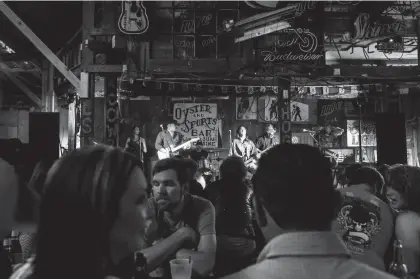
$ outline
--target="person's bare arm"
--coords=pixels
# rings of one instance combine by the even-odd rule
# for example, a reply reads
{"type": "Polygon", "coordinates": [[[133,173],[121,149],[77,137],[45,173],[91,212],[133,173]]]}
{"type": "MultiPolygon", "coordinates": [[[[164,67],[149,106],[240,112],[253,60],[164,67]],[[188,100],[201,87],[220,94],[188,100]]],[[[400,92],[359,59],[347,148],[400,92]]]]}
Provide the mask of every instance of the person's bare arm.
{"type": "Polygon", "coordinates": [[[145,153],[147,153],[147,147],[146,142],[144,138],[143,137],[141,141],[142,145],[143,151],[145,153]]]}
{"type": "Polygon", "coordinates": [[[175,254],[184,244],[188,240],[190,236],[190,232],[186,230],[189,228],[181,228],[168,237],[159,242],[154,245],[139,251],[143,254],[147,261],[147,267],[149,273],[154,270],[158,267],[162,265],[170,256],[175,254]]]}
{"type": "Polygon", "coordinates": [[[215,261],[217,244],[216,240],[215,221],[215,209],[211,202],[207,200],[205,200],[202,205],[203,206],[200,213],[198,227],[200,237],[197,249],[193,250],[189,249],[182,249],[177,252],[176,257],[179,258],[187,258],[191,257],[193,261],[193,270],[194,274],[198,274],[202,277],[208,276],[213,269],[215,261]]]}
{"type": "Polygon", "coordinates": [[[125,145],[125,149],[128,149],[129,148],[130,138],[127,138],[125,145]]]}
{"type": "Polygon", "coordinates": [[[216,254],[216,237],[215,233],[210,235],[204,235],[200,237],[200,241],[196,251],[188,249],[182,249],[177,252],[176,255],[177,258],[191,258],[193,262],[193,272],[203,277],[208,276],[211,272],[214,266],[216,254]]]}
{"type": "Polygon", "coordinates": [[[404,261],[407,266],[410,273],[415,272],[419,272],[419,257],[420,253],[419,226],[414,224],[418,224],[420,218],[412,212],[403,213],[397,217],[395,227],[396,238],[400,240],[403,245],[404,261]]]}

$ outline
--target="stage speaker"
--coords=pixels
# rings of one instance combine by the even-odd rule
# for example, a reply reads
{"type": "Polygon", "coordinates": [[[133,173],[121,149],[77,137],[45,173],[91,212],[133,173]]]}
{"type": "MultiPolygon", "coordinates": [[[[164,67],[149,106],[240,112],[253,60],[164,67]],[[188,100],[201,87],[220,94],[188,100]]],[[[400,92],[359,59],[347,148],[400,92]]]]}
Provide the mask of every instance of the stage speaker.
{"type": "Polygon", "coordinates": [[[406,138],[405,117],[404,113],[396,113],[376,113],[376,126],[377,148],[377,156],[378,164],[386,164],[391,165],[399,163],[400,164],[407,164],[407,147],[406,138]]]}
{"type": "Polygon", "coordinates": [[[59,158],[60,142],[60,137],[59,132],[60,126],[59,113],[47,112],[31,112],[29,115],[29,146],[32,162],[36,163],[42,159],[50,161],[54,161],[59,158]]]}

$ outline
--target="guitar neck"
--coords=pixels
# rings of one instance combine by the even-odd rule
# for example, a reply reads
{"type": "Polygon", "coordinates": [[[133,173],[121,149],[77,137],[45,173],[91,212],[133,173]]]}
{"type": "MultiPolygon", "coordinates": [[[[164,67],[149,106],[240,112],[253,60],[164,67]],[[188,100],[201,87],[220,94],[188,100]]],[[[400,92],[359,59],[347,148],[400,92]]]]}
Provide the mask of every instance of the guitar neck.
{"type": "Polygon", "coordinates": [[[172,149],[172,152],[175,152],[187,145],[192,141],[190,140],[186,142],[181,144],[176,147],[172,149]]]}

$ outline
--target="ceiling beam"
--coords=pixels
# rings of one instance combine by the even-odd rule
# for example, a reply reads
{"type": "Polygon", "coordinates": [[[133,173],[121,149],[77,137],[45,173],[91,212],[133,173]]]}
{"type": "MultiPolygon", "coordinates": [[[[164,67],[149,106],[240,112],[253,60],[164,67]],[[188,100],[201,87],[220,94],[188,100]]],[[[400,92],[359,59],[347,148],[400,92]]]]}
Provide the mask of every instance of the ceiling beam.
{"type": "Polygon", "coordinates": [[[67,67],[34,33],[7,5],[4,1],[0,1],[0,11],[22,32],[25,37],[29,39],[42,54],[54,65],[57,69],[76,89],[78,92],[80,89],[80,81],[67,67]]]}
{"type": "Polygon", "coordinates": [[[42,103],[41,100],[36,94],[17,78],[15,73],[11,72],[9,67],[3,63],[0,63],[0,72],[2,72],[19,88],[40,108],[42,107],[42,103]]]}

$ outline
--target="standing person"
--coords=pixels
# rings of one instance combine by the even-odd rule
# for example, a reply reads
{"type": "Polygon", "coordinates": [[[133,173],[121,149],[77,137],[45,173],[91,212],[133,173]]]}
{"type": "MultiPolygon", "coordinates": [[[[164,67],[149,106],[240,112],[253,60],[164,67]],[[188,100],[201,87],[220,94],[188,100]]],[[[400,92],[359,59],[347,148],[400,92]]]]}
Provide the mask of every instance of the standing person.
{"type": "Polygon", "coordinates": [[[133,277],[134,264],[133,259],[134,253],[143,247],[143,235],[146,229],[148,214],[146,187],[147,183],[141,168],[143,164],[131,155],[113,147],[96,145],[73,151],[54,164],[48,173],[39,212],[39,219],[36,242],[36,255],[20,268],[16,270],[11,279],[35,278],[40,279],[56,279],[93,278],[102,279],[109,275],[124,279],[133,277]]]}
{"type": "Polygon", "coordinates": [[[260,151],[264,151],[280,143],[279,139],[275,134],[276,131],[272,124],[266,124],[265,129],[265,133],[259,137],[257,138],[255,146],[260,151]]]}
{"type": "Polygon", "coordinates": [[[127,138],[125,146],[125,150],[133,155],[143,163],[144,163],[144,157],[147,152],[147,147],[146,142],[144,138],[140,136],[140,129],[138,126],[134,126],[132,135],[128,138],[127,138]]]}
{"type": "Polygon", "coordinates": [[[221,163],[220,171],[221,179],[208,185],[205,190],[205,197],[212,202],[216,210],[216,228],[218,244],[216,258],[216,263],[213,272],[218,277],[236,272],[244,268],[252,263],[257,246],[255,239],[255,232],[253,226],[252,189],[246,179],[247,170],[242,160],[237,157],[229,157],[221,163]]]}
{"type": "Polygon", "coordinates": [[[233,141],[233,155],[239,157],[240,157],[245,161],[252,157],[251,156],[255,155],[257,151],[256,150],[254,143],[250,140],[248,139],[247,134],[247,130],[243,125],[239,126],[236,132],[236,137],[233,141]]]}
{"type": "MultiPolygon", "coordinates": [[[[155,148],[158,152],[162,152],[162,154],[168,155],[164,157],[168,158],[171,156],[169,153],[171,149],[176,147],[180,145],[183,141],[183,136],[180,132],[176,131],[176,122],[171,122],[167,124],[166,130],[162,130],[157,136],[155,142],[155,148]]],[[[172,155],[176,155],[178,154],[174,154],[172,155]]],[[[158,159],[162,159],[164,158],[160,158],[158,159]]]]}
{"type": "Polygon", "coordinates": [[[265,236],[269,242],[260,254],[256,264],[250,266],[237,273],[223,278],[234,279],[242,279],[261,278],[268,279],[283,278],[287,279],[296,278],[302,279],[323,278],[346,279],[352,278],[369,279],[395,279],[395,277],[368,266],[358,261],[351,259],[351,255],[338,235],[331,230],[331,223],[335,218],[336,208],[340,203],[340,195],[334,188],[331,168],[329,162],[317,148],[301,144],[281,144],[269,150],[266,155],[261,157],[257,171],[253,177],[254,195],[254,206],[258,221],[265,236]]]}
{"type": "Polygon", "coordinates": [[[377,269],[385,271],[387,267],[385,264],[385,257],[387,250],[392,243],[393,230],[394,226],[394,218],[390,206],[381,199],[381,191],[384,184],[384,180],[382,176],[376,169],[369,167],[360,167],[351,176],[347,187],[338,189],[342,196],[342,204],[338,211],[338,215],[333,224],[333,228],[342,238],[348,249],[352,254],[354,258],[363,262],[377,269]]]}
{"type": "Polygon", "coordinates": [[[387,196],[390,206],[393,208],[397,215],[395,223],[395,235],[397,239],[401,240],[403,247],[404,261],[408,268],[408,271],[412,274],[420,274],[420,268],[420,201],[420,168],[418,167],[403,165],[394,165],[389,168],[387,172],[387,196]]]}

